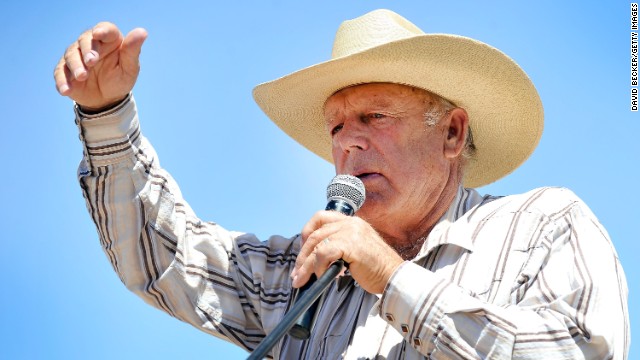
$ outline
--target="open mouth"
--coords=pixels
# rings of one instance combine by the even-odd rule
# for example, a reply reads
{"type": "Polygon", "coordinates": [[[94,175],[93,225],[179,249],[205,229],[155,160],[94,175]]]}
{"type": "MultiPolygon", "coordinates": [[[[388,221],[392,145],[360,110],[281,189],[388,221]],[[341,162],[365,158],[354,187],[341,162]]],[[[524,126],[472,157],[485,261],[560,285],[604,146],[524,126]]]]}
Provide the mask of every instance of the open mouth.
{"type": "Polygon", "coordinates": [[[380,175],[379,173],[371,172],[363,172],[365,173],[361,173],[356,175],[354,175],[358,178],[362,180],[364,180],[375,176],[379,176],[380,175]]]}

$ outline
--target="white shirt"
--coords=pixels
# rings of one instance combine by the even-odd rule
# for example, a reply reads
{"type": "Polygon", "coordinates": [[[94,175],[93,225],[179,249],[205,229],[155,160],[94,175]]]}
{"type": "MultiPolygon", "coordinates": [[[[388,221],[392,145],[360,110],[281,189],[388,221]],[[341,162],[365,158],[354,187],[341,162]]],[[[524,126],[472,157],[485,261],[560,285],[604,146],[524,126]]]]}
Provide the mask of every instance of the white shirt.
{"type": "MultiPolygon", "coordinates": [[[[272,357],[286,359],[376,359],[626,359],[629,343],[626,281],[618,257],[605,229],[582,201],[566,188],[539,188],[524,194],[504,197],[480,196],[475,190],[460,188],[448,211],[430,233],[417,257],[396,270],[382,296],[366,293],[348,275],[333,283],[327,292],[309,341],[300,341],[287,337],[275,347],[272,357]]],[[[114,109],[95,115],[76,114],[85,155],[79,169],[79,180],[102,245],[116,273],[128,288],[150,304],[217,337],[221,337],[250,351],[277,325],[291,304],[291,282],[289,276],[300,246],[299,236],[274,236],[261,242],[253,234],[229,231],[214,223],[200,220],[185,201],[172,177],[160,167],[155,151],[141,133],[134,101],[131,97],[114,109]]]]}

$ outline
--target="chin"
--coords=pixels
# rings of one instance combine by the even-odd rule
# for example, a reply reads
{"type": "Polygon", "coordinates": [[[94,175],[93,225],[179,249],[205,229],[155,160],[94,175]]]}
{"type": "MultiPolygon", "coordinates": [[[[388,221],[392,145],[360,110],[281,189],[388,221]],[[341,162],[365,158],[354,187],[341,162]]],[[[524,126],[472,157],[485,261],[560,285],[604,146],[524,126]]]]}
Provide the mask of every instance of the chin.
{"type": "Polygon", "coordinates": [[[382,209],[380,209],[375,206],[375,202],[369,202],[369,200],[366,200],[364,205],[359,209],[356,215],[370,224],[375,228],[383,213],[382,209]]]}

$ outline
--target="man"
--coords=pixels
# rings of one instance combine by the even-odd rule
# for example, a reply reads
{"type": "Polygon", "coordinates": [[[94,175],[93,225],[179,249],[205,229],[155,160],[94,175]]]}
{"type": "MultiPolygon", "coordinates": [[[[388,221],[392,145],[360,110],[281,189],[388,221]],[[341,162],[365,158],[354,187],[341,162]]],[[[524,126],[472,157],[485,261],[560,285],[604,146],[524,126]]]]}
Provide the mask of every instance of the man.
{"type": "Polygon", "coordinates": [[[200,221],[182,198],[175,182],[159,165],[154,150],[141,134],[132,91],[138,72],[138,57],[147,32],[138,28],[124,37],[114,25],[102,22],[69,47],[53,73],[60,93],[73,98],[85,154],[78,175],[106,254],[124,284],[150,304],[215,336],[220,336],[251,351],[276,326],[291,305],[291,290],[305,284],[313,272],[320,276],[333,261],[342,258],[349,264],[349,272],[330,286],[308,342],[287,337],[272,350],[273,358],[392,358],[589,359],[626,358],[629,343],[626,282],[616,254],[605,230],[582,201],[566,189],[543,188],[507,197],[481,196],[471,188],[496,181],[516,169],[533,152],[542,132],[542,108],[537,92],[524,72],[509,57],[483,43],[459,36],[426,34],[393,11],[378,10],[342,24],[335,38],[332,59],[257,87],[253,95],[266,114],[288,134],[319,155],[335,163],[336,172],[355,175],[365,183],[367,199],[355,218],[324,211],[316,213],[295,237],[274,236],[261,243],[254,235],[227,231],[219,225],[200,221]]]}

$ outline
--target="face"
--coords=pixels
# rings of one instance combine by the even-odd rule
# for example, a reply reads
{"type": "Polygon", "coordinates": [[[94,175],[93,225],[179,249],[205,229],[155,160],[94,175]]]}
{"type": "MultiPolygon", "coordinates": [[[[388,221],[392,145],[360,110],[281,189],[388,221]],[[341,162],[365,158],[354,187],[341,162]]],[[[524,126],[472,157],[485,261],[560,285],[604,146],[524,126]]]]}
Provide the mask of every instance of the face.
{"type": "Polygon", "coordinates": [[[337,174],[352,174],[362,180],[366,189],[366,200],[358,215],[366,220],[378,230],[393,237],[395,232],[421,226],[431,214],[450,177],[451,162],[445,151],[447,132],[441,121],[436,126],[426,126],[425,121],[425,112],[432,109],[435,104],[431,97],[424,91],[406,86],[386,83],[375,83],[355,86],[343,89],[329,98],[325,105],[325,116],[328,131],[332,139],[332,152],[337,174]]]}

